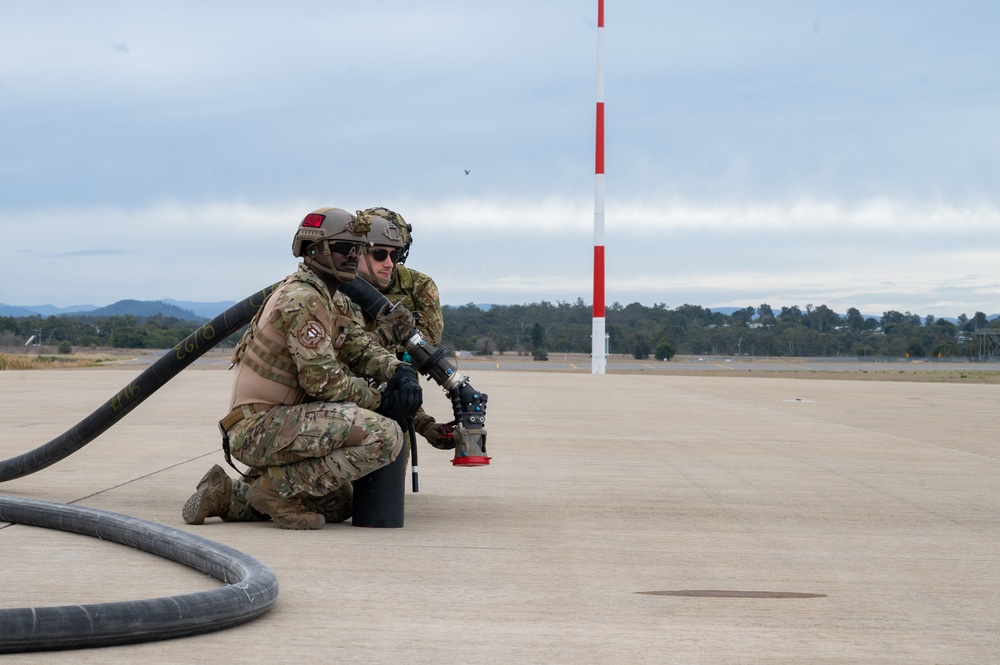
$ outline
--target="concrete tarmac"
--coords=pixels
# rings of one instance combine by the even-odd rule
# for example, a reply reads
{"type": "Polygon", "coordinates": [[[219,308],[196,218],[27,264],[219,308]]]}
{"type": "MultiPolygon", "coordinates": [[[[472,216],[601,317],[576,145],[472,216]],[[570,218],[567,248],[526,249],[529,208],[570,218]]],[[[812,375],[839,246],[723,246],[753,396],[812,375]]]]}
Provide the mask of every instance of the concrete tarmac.
{"type": "MultiPolygon", "coordinates": [[[[269,523],[184,524],[179,511],[205,469],[222,460],[216,422],[226,411],[232,375],[217,368],[189,368],[90,445],[46,470],[0,485],[3,494],[104,508],[189,531],[251,554],[275,571],[281,595],[269,613],[243,626],[199,636],[130,646],[4,656],[11,663],[477,663],[1000,663],[1000,448],[996,435],[999,385],[632,374],[470,370],[474,386],[490,395],[487,415],[489,468],[453,468],[448,452],[420,446],[420,493],[407,493],[403,529],[366,529],[338,523],[314,532],[284,531],[269,523]]],[[[0,523],[0,608],[31,607],[149,598],[212,589],[221,583],[185,567],[120,545],[56,531],[0,523]]],[[[50,441],[98,408],[145,367],[0,372],[0,458],[10,458],[50,441]]],[[[448,402],[428,383],[425,403],[436,416],[448,418],[448,402]]]]}

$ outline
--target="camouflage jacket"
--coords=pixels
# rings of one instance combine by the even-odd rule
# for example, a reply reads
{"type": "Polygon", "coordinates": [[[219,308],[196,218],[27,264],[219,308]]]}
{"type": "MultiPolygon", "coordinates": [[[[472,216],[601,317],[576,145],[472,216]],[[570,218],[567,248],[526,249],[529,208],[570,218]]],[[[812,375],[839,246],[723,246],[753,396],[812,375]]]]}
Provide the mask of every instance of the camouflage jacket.
{"type": "MultiPolygon", "coordinates": [[[[440,345],[444,324],[438,289],[432,278],[420,272],[398,264],[394,271],[392,280],[383,294],[393,304],[400,302],[414,315],[416,326],[427,340],[436,345],[440,345]]],[[[352,317],[355,323],[367,330],[375,344],[380,344],[379,337],[375,332],[376,326],[374,321],[367,319],[359,305],[349,300],[352,311],[352,317]]],[[[436,421],[421,408],[415,416],[414,423],[416,431],[427,437],[427,431],[436,426],[436,421]]],[[[399,347],[394,350],[401,354],[406,349],[399,347]]],[[[370,381],[373,386],[378,387],[378,381],[370,381]]]]}
{"type": "Polygon", "coordinates": [[[383,294],[393,304],[402,301],[403,306],[413,313],[416,325],[426,339],[436,345],[440,345],[444,326],[443,316],[438,288],[432,278],[425,274],[398,264],[394,271],[392,280],[383,294]]]}
{"type": "Polygon", "coordinates": [[[401,363],[392,354],[373,343],[362,327],[353,321],[350,301],[339,291],[330,292],[325,283],[301,263],[298,270],[283,281],[261,309],[236,348],[234,359],[267,381],[298,389],[306,395],[305,399],[338,402],[352,402],[371,410],[380,404],[380,394],[369,385],[368,378],[386,382],[401,363]]]}

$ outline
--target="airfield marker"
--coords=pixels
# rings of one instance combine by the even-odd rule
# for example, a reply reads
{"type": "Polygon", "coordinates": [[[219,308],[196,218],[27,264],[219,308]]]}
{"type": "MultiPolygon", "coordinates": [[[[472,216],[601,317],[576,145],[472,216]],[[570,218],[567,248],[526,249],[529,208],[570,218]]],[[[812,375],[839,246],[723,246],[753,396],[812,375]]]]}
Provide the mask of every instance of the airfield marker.
{"type": "Polygon", "coordinates": [[[598,0],[598,44],[596,122],[595,151],[595,200],[594,223],[594,251],[592,353],[592,374],[604,374],[606,365],[605,332],[605,294],[604,275],[605,271],[604,236],[604,44],[604,0],[598,0]]]}

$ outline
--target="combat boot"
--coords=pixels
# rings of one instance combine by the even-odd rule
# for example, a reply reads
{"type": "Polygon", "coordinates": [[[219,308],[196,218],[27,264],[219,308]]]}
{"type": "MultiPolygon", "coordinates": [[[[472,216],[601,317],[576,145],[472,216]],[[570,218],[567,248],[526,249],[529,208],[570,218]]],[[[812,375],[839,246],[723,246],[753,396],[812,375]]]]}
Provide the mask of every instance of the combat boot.
{"type": "Polygon", "coordinates": [[[289,529],[318,529],[323,527],[325,523],[323,515],[308,510],[299,498],[284,499],[277,493],[277,485],[269,473],[265,472],[252,483],[247,491],[246,498],[250,505],[257,510],[270,516],[272,520],[282,528],[289,529]]]}
{"type": "Polygon", "coordinates": [[[220,517],[224,519],[228,513],[232,491],[232,481],[220,465],[214,465],[202,478],[196,487],[196,491],[187,501],[182,510],[182,515],[185,522],[194,525],[201,525],[207,517],[220,517]]]}

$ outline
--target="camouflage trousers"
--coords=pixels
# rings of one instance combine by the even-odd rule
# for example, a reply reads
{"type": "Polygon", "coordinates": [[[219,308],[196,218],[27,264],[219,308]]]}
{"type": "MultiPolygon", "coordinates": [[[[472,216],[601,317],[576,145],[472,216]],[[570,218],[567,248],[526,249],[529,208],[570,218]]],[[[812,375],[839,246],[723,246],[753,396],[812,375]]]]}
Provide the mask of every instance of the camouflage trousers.
{"type": "MultiPolygon", "coordinates": [[[[324,515],[325,521],[331,523],[342,522],[352,517],[353,509],[353,483],[346,483],[335,491],[325,496],[319,497],[302,497],[303,502],[308,509],[324,515]]],[[[232,481],[232,490],[228,512],[222,519],[231,522],[256,521],[264,521],[271,520],[269,516],[254,509],[246,499],[246,494],[251,484],[235,477],[232,481]]]]}
{"type": "MultiPolygon", "coordinates": [[[[404,435],[396,422],[350,403],[315,402],[292,406],[279,406],[241,421],[229,431],[230,454],[257,474],[268,472],[276,482],[279,494],[285,498],[297,497],[333,522],[347,519],[351,513],[351,482],[393,461],[403,447],[404,435]]],[[[235,479],[227,521],[266,519],[250,507],[246,500],[247,483],[235,479]]]]}

